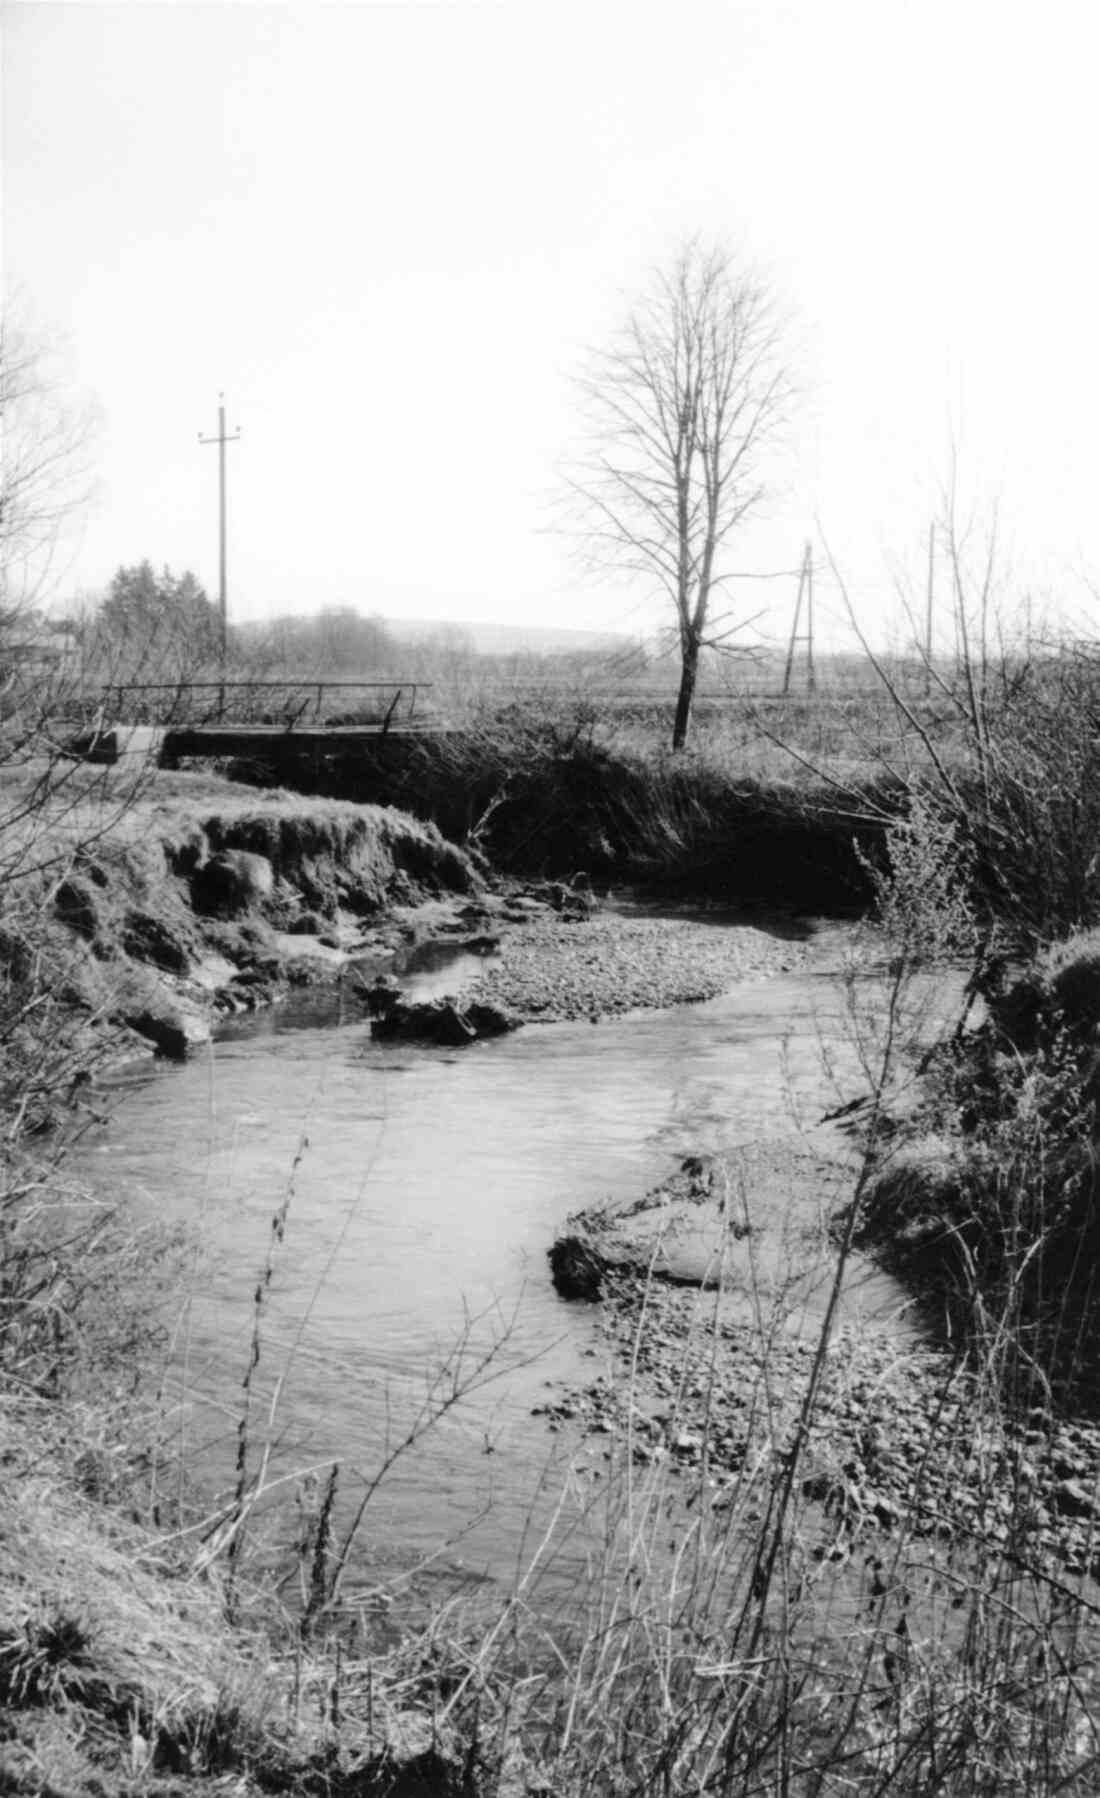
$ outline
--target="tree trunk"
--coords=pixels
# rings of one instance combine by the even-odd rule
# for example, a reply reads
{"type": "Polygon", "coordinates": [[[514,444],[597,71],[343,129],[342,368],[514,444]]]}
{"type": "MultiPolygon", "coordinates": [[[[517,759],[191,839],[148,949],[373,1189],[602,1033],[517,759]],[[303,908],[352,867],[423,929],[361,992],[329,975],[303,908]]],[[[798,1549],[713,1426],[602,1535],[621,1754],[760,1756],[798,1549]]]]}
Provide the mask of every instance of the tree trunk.
{"type": "Polygon", "coordinates": [[[698,635],[693,630],[683,641],[681,677],[675,716],[672,740],[672,750],[682,749],[686,742],[696,686],[700,646],[698,635]]]}

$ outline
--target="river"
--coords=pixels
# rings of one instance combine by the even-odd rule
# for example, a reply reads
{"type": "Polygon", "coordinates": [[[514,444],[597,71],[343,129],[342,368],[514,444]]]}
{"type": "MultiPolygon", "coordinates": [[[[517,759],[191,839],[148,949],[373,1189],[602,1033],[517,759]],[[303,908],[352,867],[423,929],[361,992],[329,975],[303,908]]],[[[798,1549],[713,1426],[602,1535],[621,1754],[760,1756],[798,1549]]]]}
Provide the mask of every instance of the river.
{"type": "MultiPolygon", "coordinates": [[[[100,1193],[128,1200],[139,1216],[185,1227],[190,1242],[188,1290],[170,1320],[174,1348],[167,1375],[191,1472],[211,1491],[231,1485],[244,1378],[257,1339],[250,1417],[249,1464],[290,1494],[300,1473],[339,1461],[345,1516],[424,1404],[439,1400],[456,1368],[460,1384],[496,1342],[484,1383],[393,1465],[370,1502],[362,1558],[377,1575],[429,1564],[443,1577],[509,1577],[562,1482],[560,1466],[579,1446],[531,1413],[553,1385],[587,1380],[606,1352],[596,1310],[559,1301],[548,1278],[547,1246],[577,1207],[640,1196],[690,1152],[787,1135],[859,1088],[857,1061],[845,1034],[836,968],[846,930],[821,926],[799,970],[749,982],[710,1003],[593,1022],[539,1025],[459,1051],[372,1043],[367,1021],[332,991],[299,993],[283,1006],[228,1026],[207,1053],[182,1067],[149,1064],[120,1081],[109,1123],[77,1151],[76,1171],[100,1193]]],[[[470,968],[452,960],[409,981],[416,997],[453,989],[470,968]]]]}

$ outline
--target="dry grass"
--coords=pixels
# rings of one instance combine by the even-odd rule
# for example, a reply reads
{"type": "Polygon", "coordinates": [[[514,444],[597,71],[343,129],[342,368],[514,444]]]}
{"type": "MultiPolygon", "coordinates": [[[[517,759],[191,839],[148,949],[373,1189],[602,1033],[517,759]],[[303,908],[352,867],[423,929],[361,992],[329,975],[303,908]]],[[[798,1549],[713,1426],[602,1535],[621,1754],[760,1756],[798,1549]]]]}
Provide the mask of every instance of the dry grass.
{"type": "MultiPolygon", "coordinates": [[[[234,1769],[250,1785],[284,1790],[288,1782],[337,1790],[345,1768],[402,1763],[433,1750],[453,1763],[458,1740],[425,1708],[423,1656],[369,1657],[356,1642],[330,1640],[308,1647],[262,1584],[251,1588],[245,1614],[232,1626],[227,1620],[224,1561],[194,1550],[206,1533],[200,1525],[165,1536],[129,1519],[127,1511],[87,1490],[88,1445],[80,1441],[84,1425],[98,1433],[96,1413],[34,1405],[5,1393],[0,1401],[0,1495],[5,1513],[0,1539],[0,1769],[11,1791],[129,1791],[132,1783],[178,1776],[200,1783],[234,1769]]],[[[136,1494],[141,1469],[128,1469],[136,1494]]]]}
{"type": "Polygon", "coordinates": [[[183,1739],[253,1680],[257,1670],[242,1659],[242,1642],[231,1639],[221,1620],[220,1596],[214,1584],[182,1578],[146,1531],[80,1491],[82,1451],[74,1430],[77,1414],[35,1407],[6,1393],[0,1403],[0,1453],[3,1457],[4,1527],[0,1550],[0,1687],[5,1705],[16,1710],[61,1709],[95,1719],[98,1727],[141,1736],[147,1744],[160,1736],[183,1739]]]}

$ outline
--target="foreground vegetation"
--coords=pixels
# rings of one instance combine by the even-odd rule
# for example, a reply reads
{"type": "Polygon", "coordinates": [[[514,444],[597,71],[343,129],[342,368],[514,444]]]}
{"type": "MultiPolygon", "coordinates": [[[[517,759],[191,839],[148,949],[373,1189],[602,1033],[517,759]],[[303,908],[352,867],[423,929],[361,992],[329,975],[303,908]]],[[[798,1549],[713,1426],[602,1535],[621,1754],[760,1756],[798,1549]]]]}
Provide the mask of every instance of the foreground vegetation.
{"type": "MultiPolygon", "coordinates": [[[[67,887],[101,925],[108,889],[91,870],[120,855],[134,798],[72,786],[59,763],[5,786],[2,1065],[6,1104],[0,1223],[0,1452],[7,1521],[0,1537],[0,1750],[9,1786],[24,1793],[187,1789],[232,1771],[243,1789],[372,1792],[1091,1794],[1100,1764],[1096,1663],[1099,1473],[1068,1424],[1096,1398],[1093,1304],[1100,876],[1094,658],[1077,651],[977,679],[975,666],[939,697],[938,720],[895,693],[895,737],[853,780],[796,743],[785,782],[753,788],[711,748],[674,760],[577,717],[488,719],[411,775],[406,799],[475,851],[512,867],[663,874],[687,860],[696,879],[809,903],[874,898],[890,949],[873,1006],[853,978],[852,1019],[866,1075],[859,1178],[835,1229],[834,1281],[818,1338],[792,1377],[781,1309],[760,1305],[744,1401],[754,1418],[750,1452],[718,1486],[706,1448],[727,1426],[716,1402],[684,1464],[641,1458],[629,1427],[617,1441],[599,1497],[579,1483],[562,1494],[561,1523],[586,1513],[593,1543],[589,1583],[563,1609],[548,1539],[495,1611],[450,1609],[398,1630],[343,1602],[332,1474],[294,1538],[295,1600],[276,1604],[269,1575],[249,1572],[258,1487],[243,1480],[217,1514],[192,1515],[184,1483],[164,1476],[156,1409],[128,1378],[136,1357],[153,1364],[150,1296],[179,1276],[175,1245],[94,1210],[67,1188],[57,1134],[35,1134],[44,1094],[84,1096],[96,1017],[68,1003],[46,927],[67,887]],[[884,1509],[852,1469],[818,1460],[831,1416],[856,1399],[856,1370],[832,1352],[836,1296],[858,1241],[897,1256],[924,1296],[941,1349],[920,1355],[925,1434],[902,1501],[884,1509]],[[969,972],[967,1014],[931,1049],[921,1034],[922,971],[962,957],[969,972]],[[1072,1557],[1035,1530],[1037,1469],[1074,1523],[1072,1557]]],[[[683,1366],[703,1392],[724,1348],[720,1315],[704,1303],[684,1326],[683,1366]]],[[[651,1316],[644,1305],[623,1361],[625,1415],[651,1316]]],[[[260,824],[232,847],[278,859],[260,824]]],[[[863,1453],[890,1456],[889,1430],[863,1453]]]]}

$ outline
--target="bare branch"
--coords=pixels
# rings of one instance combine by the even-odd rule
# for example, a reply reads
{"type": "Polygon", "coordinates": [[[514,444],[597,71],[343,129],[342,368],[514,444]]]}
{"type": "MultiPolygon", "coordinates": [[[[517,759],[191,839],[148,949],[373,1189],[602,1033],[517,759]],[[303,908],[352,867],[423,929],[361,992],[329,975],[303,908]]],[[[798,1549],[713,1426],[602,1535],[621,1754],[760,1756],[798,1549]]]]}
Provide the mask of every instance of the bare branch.
{"type": "Polygon", "coordinates": [[[91,413],[66,403],[50,356],[8,312],[0,323],[0,609],[6,614],[26,612],[39,602],[60,553],[66,526],[85,504],[91,490],[90,455],[94,427],[91,413]]]}

